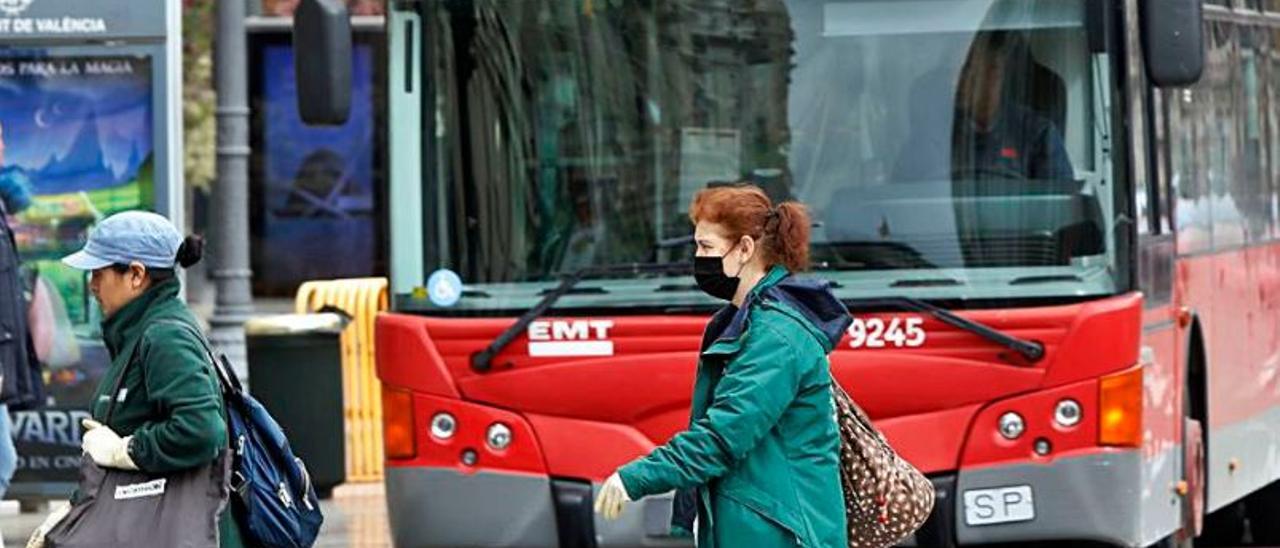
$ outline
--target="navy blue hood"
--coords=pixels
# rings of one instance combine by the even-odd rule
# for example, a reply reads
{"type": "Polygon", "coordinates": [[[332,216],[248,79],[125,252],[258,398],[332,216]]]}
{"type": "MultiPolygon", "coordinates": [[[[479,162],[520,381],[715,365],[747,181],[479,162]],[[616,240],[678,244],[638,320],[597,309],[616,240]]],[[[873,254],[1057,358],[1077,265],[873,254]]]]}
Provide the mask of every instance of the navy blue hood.
{"type": "Polygon", "coordinates": [[[811,324],[811,329],[826,338],[824,346],[830,351],[839,344],[852,322],[850,312],[834,294],[829,281],[811,277],[800,277],[788,275],[776,284],[763,290],[761,294],[763,298],[785,304],[801,314],[811,324]]]}
{"type": "Polygon", "coordinates": [[[747,328],[750,307],[760,300],[782,304],[799,313],[807,322],[810,330],[829,352],[837,346],[853,320],[848,310],[832,291],[830,282],[819,278],[804,276],[794,276],[781,267],[775,267],[748,296],[742,309],[729,305],[717,312],[710,321],[702,346],[704,350],[714,341],[737,339],[747,328]]]}

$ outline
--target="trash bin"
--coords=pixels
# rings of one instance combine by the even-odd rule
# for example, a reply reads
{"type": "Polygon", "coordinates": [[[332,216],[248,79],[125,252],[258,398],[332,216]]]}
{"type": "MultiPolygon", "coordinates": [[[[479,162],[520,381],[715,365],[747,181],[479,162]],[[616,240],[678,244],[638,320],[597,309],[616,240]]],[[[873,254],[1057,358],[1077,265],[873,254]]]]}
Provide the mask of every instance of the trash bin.
{"type": "Polygon", "coordinates": [[[295,454],[305,462],[318,496],[323,499],[329,498],[334,487],[346,480],[345,434],[340,334],[351,318],[337,313],[262,316],[246,321],[245,328],[250,393],[264,405],[284,430],[295,454]]]}

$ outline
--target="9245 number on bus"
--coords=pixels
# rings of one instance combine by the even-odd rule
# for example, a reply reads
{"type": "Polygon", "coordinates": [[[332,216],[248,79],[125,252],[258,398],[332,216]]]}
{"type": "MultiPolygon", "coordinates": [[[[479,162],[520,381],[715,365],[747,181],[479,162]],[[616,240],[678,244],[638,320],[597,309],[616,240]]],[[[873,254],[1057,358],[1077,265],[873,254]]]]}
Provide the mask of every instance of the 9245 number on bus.
{"type": "Polygon", "coordinates": [[[923,325],[925,319],[917,317],[900,318],[896,317],[887,319],[876,317],[870,318],[854,318],[852,323],[847,332],[850,338],[849,344],[850,348],[911,348],[920,347],[924,345],[928,337],[923,325]]]}

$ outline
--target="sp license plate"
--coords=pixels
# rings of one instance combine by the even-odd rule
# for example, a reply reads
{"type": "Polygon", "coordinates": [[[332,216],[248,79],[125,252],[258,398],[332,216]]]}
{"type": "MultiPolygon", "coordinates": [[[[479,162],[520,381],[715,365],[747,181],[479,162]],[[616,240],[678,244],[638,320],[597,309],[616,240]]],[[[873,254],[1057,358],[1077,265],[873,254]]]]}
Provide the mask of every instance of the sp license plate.
{"type": "Polygon", "coordinates": [[[1035,520],[1035,512],[1032,488],[1026,485],[1001,488],[968,490],[963,493],[966,525],[978,526],[1028,521],[1035,520]]]}

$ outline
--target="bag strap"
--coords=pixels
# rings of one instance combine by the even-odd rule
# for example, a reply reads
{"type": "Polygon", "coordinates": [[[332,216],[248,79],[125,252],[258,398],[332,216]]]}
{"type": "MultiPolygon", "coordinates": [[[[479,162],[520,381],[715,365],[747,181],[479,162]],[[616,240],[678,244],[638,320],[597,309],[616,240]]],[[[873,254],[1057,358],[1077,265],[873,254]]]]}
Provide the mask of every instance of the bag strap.
{"type": "Polygon", "coordinates": [[[149,324],[138,338],[131,342],[126,353],[127,357],[125,362],[119,374],[116,379],[112,389],[108,394],[108,407],[103,420],[104,425],[109,425],[114,412],[115,405],[119,398],[119,394],[133,361],[142,339],[151,326],[149,324]]]}
{"type": "Polygon", "coordinates": [[[831,375],[832,398],[843,398],[847,403],[852,415],[858,423],[866,429],[872,432],[877,439],[883,444],[889,446],[888,441],[878,429],[874,427],[874,424],[866,413],[847,392],[839,383],[833,375],[831,375]]]}
{"type": "MultiPolygon", "coordinates": [[[[831,379],[832,398],[838,420],[842,412],[847,413],[861,430],[865,433],[884,451],[891,453],[896,453],[882,433],[875,428],[869,417],[843,388],[832,374],[831,379]]],[[[891,469],[885,470],[879,470],[873,466],[871,470],[873,476],[878,476],[876,486],[878,500],[883,498],[888,488],[888,482],[892,481],[893,472],[891,469]],[[875,472],[885,472],[879,475],[875,472]]]]}

